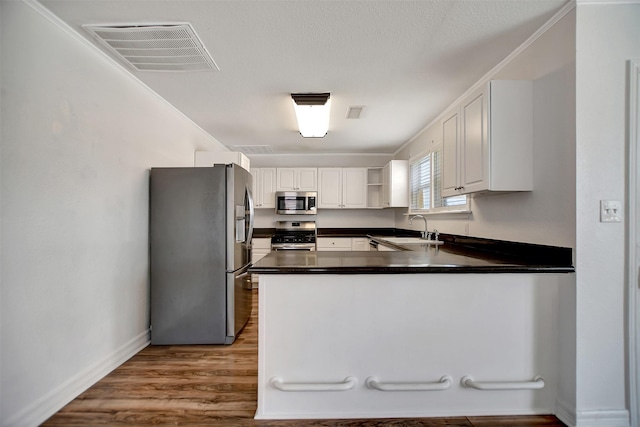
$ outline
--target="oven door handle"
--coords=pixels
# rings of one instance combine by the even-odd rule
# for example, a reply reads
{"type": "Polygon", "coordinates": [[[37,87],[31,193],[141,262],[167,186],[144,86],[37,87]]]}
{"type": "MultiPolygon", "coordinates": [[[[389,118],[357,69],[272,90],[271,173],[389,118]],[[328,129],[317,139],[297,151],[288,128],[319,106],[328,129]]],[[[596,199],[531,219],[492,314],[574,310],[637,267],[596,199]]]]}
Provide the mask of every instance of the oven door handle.
{"type": "Polygon", "coordinates": [[[306,251],[312,251],[314,250],[314,246],[297,246],[294,245],[290,246],[272,246],[272,250],[275,251],[287,250],[306,251]]]}

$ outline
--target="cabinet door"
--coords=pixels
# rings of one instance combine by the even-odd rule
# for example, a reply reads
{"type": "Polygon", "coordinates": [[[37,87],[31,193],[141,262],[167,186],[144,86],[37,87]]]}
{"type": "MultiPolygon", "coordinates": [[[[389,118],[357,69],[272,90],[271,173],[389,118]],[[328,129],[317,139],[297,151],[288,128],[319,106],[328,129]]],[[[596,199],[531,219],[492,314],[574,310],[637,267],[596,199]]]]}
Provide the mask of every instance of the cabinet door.
{"type": "Polygon", "coordinates": [[[319,237],[317,240],[317,251],[351,251],[352,243],[352,238],[341,238],[319,237]]]}
{"type": "Polygon", "coordinates": [[[344,168],[342,171],[342,207],[347,208],[367,208],[367,168],[344,168]]]}
{"type": "Polygon", "coordinates": [[[461,180],[460,184],[462,193],[468,193],[488,189],[488,177],[489,163],[487,133],[487,111],[486,97],[484,92],[471,96],[467,101],[463,103],[461,113],[461,137],[462,167],[460,176],[461,180]]]}
{"type": "Polygon", "coordinates": [[[383,169],[383,207],[408,207],[409,197],[409,168],[407,160],[391,160],[383,169]]]}
{"type": "Polygon", "coordinates": [[[352,245],[351,250],[354,251],[369,251],[369,239],[367,238],[353,238],[352,241],[352,245]]]}
{"type": "Polygon", "coordinates": [[[444,117],[442,124],[443,136],[442,171],[442,188],[441,192],[443,197],[453,196],[459,194],[458,189],[459,158],[458,131],[458,121],[459,115],[457,109],[444,117]]]}
{"type": "Polygon", "coordinates": [[[378,251],[396,251],[398,250],[391,247],[380,244],[378,247],[378,251]]]}
{"type": "Polygon", "coordinates": [[[260,177],[261,185],[260,183],[261,201],[261,208],[266,208],[275,209],[275,202],[276,180],[276,168],[262,168],[260,177]]]}
{"type": "Polygon", "coordinates": [[[277,168],[277,191],[317,191],[317,168],[277,168]]]}
{"type": "Polygon", "coordinates": [[[254,206],[256,209],[262,207],[263,200],[262,199],[262,193],[261,186],[262,188],[261,178],[262,170],[259,168],[251,168],[251,174],[253,178],[253,184],[252,193],[254,201],[254,206]]]}
{"type": "Polygon", "coordinates": [[[390,207],[390,190],[391,182],[390,165],[388,164],[383,167],[382,172],[382,183],[383,181],[382,190],[382,208],[390,207]]]}
{"type": "Polygon", "coordinates": [[[293,168],[277,168],[277,191],[296,191],[296,170],[293,168]]]}
{"type": "Polygon", "coordinates": [[[342,168],[318,168],[318,208],[329,208],[336,209],[342,207],[342,168]]]}
{"type": "Polygon", "coordinates": [[[302,191],[318,191],[317,176],[317,168],[298,168],[297,171],[297,190],[302,191]]]}

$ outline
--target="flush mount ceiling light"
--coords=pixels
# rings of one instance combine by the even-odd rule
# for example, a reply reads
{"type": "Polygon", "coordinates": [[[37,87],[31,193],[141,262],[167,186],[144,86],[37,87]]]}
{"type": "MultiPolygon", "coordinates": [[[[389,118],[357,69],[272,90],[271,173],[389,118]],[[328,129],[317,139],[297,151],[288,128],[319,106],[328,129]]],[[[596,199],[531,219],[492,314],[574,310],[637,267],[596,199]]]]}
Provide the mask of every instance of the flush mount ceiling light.
{"type": "Polygon", "coordinates": [[[330,110],[330,93],[309,93],[307,94],[291,94],[297,119],[299,130],[302,137],[309,138],[321,138],[325,136],[328,131],[330,110]]]}

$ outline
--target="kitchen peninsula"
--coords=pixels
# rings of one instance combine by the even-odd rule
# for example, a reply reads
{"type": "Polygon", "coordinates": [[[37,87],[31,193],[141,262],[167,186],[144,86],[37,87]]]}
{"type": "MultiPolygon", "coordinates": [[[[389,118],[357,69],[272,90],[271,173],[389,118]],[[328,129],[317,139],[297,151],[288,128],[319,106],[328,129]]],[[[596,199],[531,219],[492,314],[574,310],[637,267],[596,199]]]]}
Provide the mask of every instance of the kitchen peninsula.
{"type": "Polygon", "coordinates": [[[559,361],[562,351],[560,326],[561,288],[571,285],[571,249],[519,244],[518,254],[507,255],[503,252],[471,249],[450,239],[440,246],[426,246],[420,250],[389,252],[272,252],[251,268],[251,272],[260,274],[259,309],[259,366],[257,419],[396,417],[416,417],[470,415],[555,414],[559,381],[559,361]]]}

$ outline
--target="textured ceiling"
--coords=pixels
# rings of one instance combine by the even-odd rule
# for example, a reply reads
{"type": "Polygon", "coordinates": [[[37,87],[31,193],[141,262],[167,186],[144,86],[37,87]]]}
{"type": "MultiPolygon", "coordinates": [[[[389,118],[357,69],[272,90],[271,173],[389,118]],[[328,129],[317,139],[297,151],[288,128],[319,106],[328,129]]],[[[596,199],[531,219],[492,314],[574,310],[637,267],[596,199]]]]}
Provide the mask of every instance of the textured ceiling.
{"type": "Polygon", "coordinates": [[[268,145],[276,153],[392,153],[423,128],[469,87],[528,38],[569,0],[530,0],[332,1],[310,0],[281,1],[163,0],[39,0],[43,5],[81,34],[94,42],[80,25],[100,23],[112,24],[190,22],[221,71],[170,73],[130,71],[139,79],[225,145],[268,145]],[[329,134],[323,139],[304,139],[298,134],[290,96],[294,92],[331,92],[332,112],[329,134]],[[365,105],[359,120],[346,119],[346,113],[350,105],[365,105]]]}

